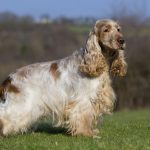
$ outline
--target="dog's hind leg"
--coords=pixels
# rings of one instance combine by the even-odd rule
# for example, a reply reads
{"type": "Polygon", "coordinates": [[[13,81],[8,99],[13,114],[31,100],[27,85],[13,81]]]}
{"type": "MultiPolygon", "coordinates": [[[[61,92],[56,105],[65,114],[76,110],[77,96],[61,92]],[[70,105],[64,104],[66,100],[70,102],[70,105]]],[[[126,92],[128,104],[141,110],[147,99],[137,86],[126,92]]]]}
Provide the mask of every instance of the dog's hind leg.
{"type": "MultiPolygon", "coordinates": [[[[29,92],[28,93],[24,91],[23,93],[23,91],[20,93],[10,93],[8,92],[6,97],[5,102],[0,102],[0,133],[2,136],[6,136],[12,134],[14,134],[20,132],[22,133],[27,131],[29,127],[39,119],[44,113],[44,109],[42,109],[42,104],[40,104],[41,101],[37,99],[37,97],[29,92]]],[[[31,93],[35,93],[33,92],[31,91],[31,93]]]]}

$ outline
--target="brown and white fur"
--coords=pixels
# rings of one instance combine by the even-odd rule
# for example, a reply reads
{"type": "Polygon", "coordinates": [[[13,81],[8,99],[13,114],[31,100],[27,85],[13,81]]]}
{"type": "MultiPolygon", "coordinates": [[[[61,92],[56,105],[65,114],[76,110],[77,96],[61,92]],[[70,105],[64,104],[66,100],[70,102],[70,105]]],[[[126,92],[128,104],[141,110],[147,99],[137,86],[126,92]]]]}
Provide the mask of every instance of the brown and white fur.
{"type": "Polygon", "coordinates": [[[70,56],[63,59],[49,62],[39,63],[33,64],[19,69],[15,72],[9,75],[7,79],[0,85],[0,133],[4,136],[20,132],[26,132],[32,124],[36,122],[43,117],[47,116],[51,116],[57,125],[60,126],[66,127],[69,133],[73,135],[93,136],[97,133],[96,126],[98,117],[102,116],[104,114],[108,114],[112,112],[115,100],[115,95],[111,85],[110,73],[111,75],[125,76],[127,69],[127,65],[124,58],[124,52],[125,44],[120,30],[120,26],[114,21],[110,20],[98,20],[89,35],[85,48],[75,52],[70,56]]]}

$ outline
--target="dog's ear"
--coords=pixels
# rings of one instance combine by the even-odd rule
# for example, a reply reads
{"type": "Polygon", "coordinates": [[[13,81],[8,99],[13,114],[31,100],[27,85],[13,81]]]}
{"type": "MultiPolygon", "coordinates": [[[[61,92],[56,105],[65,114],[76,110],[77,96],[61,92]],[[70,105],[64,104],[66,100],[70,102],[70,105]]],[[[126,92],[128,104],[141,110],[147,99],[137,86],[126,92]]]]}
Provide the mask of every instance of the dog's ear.
{"type": "Polygon", "coordinates": [[[86,48],[88,52],[92,51],[96,51],[95,52],[97,51],[99,54],[101,52],[101,48],[98,41],[98,37],[94,29],[93,31],[91,31],[87,40],[86,44],[86,48]]]}
{"type": "Polygon", "coordinates": [[[115,76],[125,76],[127,74],[127,70],[128,66],[125,60],[124,53],[124,51],[123,50],[119,50],[118,53],[117,57],[115,57],[115,58],[112,62],[110,69],[110,73],[115,76]]]}
{"type": "Polygon", "coordinates": [[[100,31],[103,24],[103,21],[98,20],[98,22],[97,20],[92,30],[89,35],[86,45],[87,50],[89,51],[93,50],[96,51],[101,52],[101,48],[99,44],[100,38],[100,31]]]}
{"type": "Polygon", "coordinates": [[[103,72],[106,67],[106,61],[103,55],[102,54],[101,48],[99,44],[97,34],[94,26],[94,30],[90,32],[89,36],[86,43],[86,50],[84,54],[83,58],[79,67],[80,72],[81,72],[88,76],[93,77],[97,77],[103,72]]]}

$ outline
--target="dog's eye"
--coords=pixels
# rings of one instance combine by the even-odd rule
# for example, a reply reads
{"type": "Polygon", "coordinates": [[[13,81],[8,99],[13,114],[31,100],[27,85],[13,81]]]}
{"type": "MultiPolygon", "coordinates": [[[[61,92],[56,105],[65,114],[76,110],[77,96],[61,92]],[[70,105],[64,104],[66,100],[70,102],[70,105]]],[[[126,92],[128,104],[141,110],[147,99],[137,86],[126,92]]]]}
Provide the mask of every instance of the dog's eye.
{"type": "Polygon", "coordinates": [[[103,31],[105,32],[109,32],[109,30],[107,28],[103,31]]]}
{"type": "Polygon", "coordinates": [[[120,32],[120,28],[118,28],[117,31],[120,32]]]}

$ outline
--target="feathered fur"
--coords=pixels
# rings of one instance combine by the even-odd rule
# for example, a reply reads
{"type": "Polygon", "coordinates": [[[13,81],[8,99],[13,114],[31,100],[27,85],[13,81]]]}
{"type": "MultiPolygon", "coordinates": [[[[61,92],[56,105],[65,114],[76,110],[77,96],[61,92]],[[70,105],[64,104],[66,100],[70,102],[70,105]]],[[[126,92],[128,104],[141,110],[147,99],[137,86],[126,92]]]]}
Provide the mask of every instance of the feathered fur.
{"type": "Polygon", "coordinates": [[[30,126],[41,118],[47,116],[51,116],[57,125],[60,126],[66,127],[71,135],[76,135],[93,136],[98,132],[95,129],[97,122],[97,118],[104,114],[108,114],[112,112],[115,100],[115,95],[111,85],[110,73],[122,76],[126,74],[127,66],[124,57],[124,42],[123,44],[119,41],[122,37],[122,34],[118,31],[119,26],[117,23],[111,20],[98,20],[89,35],[86,46],[85,48],[79,51],[75,51],[72,55],[63,59],[50,62],[32,64],[19,69],[16,72],[9,75],[8,82],[5,81],[0,88],[0,133],[5,136],[11,134],[28,131],[27,130],[30,126]]]}

